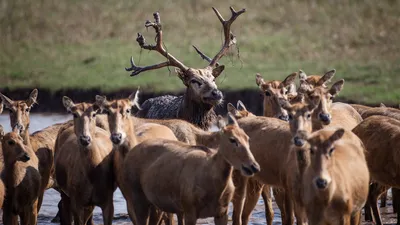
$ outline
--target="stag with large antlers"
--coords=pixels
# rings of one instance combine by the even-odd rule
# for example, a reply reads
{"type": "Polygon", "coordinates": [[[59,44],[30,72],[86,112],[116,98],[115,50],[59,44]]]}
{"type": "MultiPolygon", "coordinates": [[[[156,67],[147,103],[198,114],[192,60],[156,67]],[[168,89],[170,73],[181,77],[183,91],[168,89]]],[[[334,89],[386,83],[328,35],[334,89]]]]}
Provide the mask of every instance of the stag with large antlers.
{"type": "Polygon", "coordinates": [[[137,42],[142,49],[158,52],[168,60],[154,65],[142,67],[136,66],[131,57],[131,67],[125,70],[132,71],[131,76],[136,76],[142,72],[170,66],[175,67],[178,75],[186,87],[186,92],[181,96],[176,96],[166,95],[146,100],[141,107],[142,108],[137,114],[138,117],[163,119],[170,118],[179,118],[190,122],[204,129],[209,129],[216,119],[216,115],[213,108],[222,102],[223,95],[216,85],[215,80],[224,70],[224,65],[219,65],[218,62],[226,53],[231,45],[235,44],[236,40],[234,36],[231,32],[231,26],[238,16],[244,13],[245,9],[236,12],[231,6],[230,9],[232,14],[230,20],[225,20],[216,8],[212,8],[223,26],[225,40],[221,50],[217,53],[213,59],[209,59],[209,65],[202,69],[191,68],[186,66],[163,48],[163,38],[160,14],[157,12],[153,14],[155,22],[146,21],[145,27],[154,27],[156,34],[156,45],[147,44],[142,34],[138,33],[137,42]]]}

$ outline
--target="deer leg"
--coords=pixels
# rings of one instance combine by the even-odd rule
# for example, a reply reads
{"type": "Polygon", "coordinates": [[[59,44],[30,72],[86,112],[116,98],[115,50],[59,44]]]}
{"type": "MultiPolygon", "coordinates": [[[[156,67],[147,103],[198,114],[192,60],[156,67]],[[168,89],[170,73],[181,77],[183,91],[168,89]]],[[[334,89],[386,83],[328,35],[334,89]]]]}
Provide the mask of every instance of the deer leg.
{"type": "Polygon", "coordinates": [[[3,221],[4,225],[18,225],[18,215],[16,215],[12,212],[11,207],[7,206],[3,206],[2,223],[3,221]]]}
{"type": "MultiPolygon", "coordinates": [[[[272,225],[274,217],[274,213],[272,205],[272,201],[271,188],[270,186],[265,185],[262,190],[261,194],[264,202],[265,208],[265,213],[266,221],[267,225],[272,225]]],[[[273,190],[276,188],[272,188],[273,190]]]]}
{"type": "Polygon", "coordinates": [[[395,213],[399,213],[400,211],[399,212],[400,200],[400,189],[396,188],[392,188],[392,198],[393,212],[395,213]]]}
{"type": "Polygon", "coordinates": [[[276,203],[281,213],[281,218],[282,222],[287,220],[285,209],[285,190],[282,188],[272,188],[275,200],[276,203]]]}
{"type": "MultiPolygon", "coordinates": [[[[135,206],[133,207],[133,211],[136,222],[136,224],[134,225],[147,225],[149,217],[150,209],[151,209],[150,204],[142,191],[139,192],[134,192],[133,194],[133,198],[131,199],[135,199],[135,206]]],[[[129,213],[130,215],[131,217],[131,213],[129,213]]]]}
{"type": "MultiPolygon", "coordinates": [[[[196,225],[197,219],[196,213],[195,210],[189,210],[184,213],[184,215],[185,225],[196,225]]],[[[216,225],[217,221],[214,219],[216,225]]],[[[225,225],[227,224],[226,222],[225,225]]]]}
{"type": "MultiPolygon", "coordinates": [[[[111,196],[108,197],[108,202],[100,209],[102,209],[103,219],[104,225],[111,225],[112,223],[114,213],[113,196],[111,191],[111,196]]],[[[90,214],[92,215],[93,209],[90,214]]]]}
{"type": "Polygon", "coordinates": [[[351,225],[351,219],[350,215],[346,214],[347,215],[343,215],[341,221],[340,220],[340,225],[351,225]]]}
{"type": "MultiPolygon", "coordinates": [[[[88,225],[92,225],[93,223],[93,212],[95,207],[93,206],[88,206],[90,207],[85,207],[84,210],[84,214],[83,218],[84,224],[88,225]]],[[[103,218],[105,217],[105,213],[104,212],[102,208],[103,218]]],[[[106,223],[103,224],[106,225],[106,223]]]]}
{"type": "Polygon", "coordinates": [[[131,220],[134,225],[137,225],[136,221],[136,217],[134,213],[134,208],[132,203],[131,202],[130,200],[129,202],[127,198],[127,206],[128,214],[131,220]]]}
{"type": "Polygon", "coordinates": [[[371,204],[368,198],[364,206],[364,213],[365,211],[364,220],[367,221],[371,221],[371,222],[373,221],[372,214],[371,204]]]}
{"type": "Polygon", "coordinates": [[[166,217],[166,213],[163,212],[152,205],[153,206],[150,206],[149,216],[149,220],[148,225],[158,225],[162,223],[162,221],[165,221],[165,225],[170,225],[167,223],[169,223],[168,219],[163,220],[165,219],[163,218],[166,217]]]}
{"type": "Polygon", "coordinates": [[[178,225],[184,225],[184,221],[183,214],[182,213],[178,213],[177,216],[178,221],[178,225]]]}
{"type": "Polygon", "coordinates": [[[381,208],[386,207],[387,193],[387,191],[383,193],[382,194],[380,197],[380,202],[381,200],[380,207],[381,208]]]}
{"type": "Polygon", "coordinates": [[[263,190],[264,185],[254,179],[249,179],[248,182],[247,186],[245,204],[243,209],[242,218],[242,225],[247,225],[251,214],[256,205],[261,194],[262,188],[263,190]]]}
{"type": "Polygon", "coordinates": [[[378,199],[381,194],[386,191],[387,191],[388,187],[377,183],[374,183],[370,185],[370,188],[368,198],[371,206],[375,221],[377,225],[382,225],[382,222],[378,205],[378,199]]]}
{"type": "Polygon", "coordinates": [[[232,201],[233,206],[232,219],[232,225],[241,225],[242,223],[242,214],[244,206],[247,183],[248,179],[240,174],[241,173],[236,170],[234,170],[233,181],[234,181],[235,189],[234,195],[232,201]]]}
{"type": "Polygon", "coordinates": [[[71,225],[72,219],[71,209],[71,205],[70,198],[62,192],[61,193],[61,200],[59,203],[59,213],[60,224],[63,225],[71,225]]]}
{"type": "Polygon", "coordinates": [[[353,225],[360,225],[361,223],[361,210],[359,210],[359,211],[352,215],[351,218],[350,224],[353,225]]]}
{"type": "Polygon", "coordinates": [[[214,221],[215,225],[227,225],[228,223],[228,216],[227,211],[225,214],[219,217],[214,217],[214,221]]]}
{"type": "Polygon", "coordinates": [[[293,207],[293,203],[291,198],[289,194],[285,190],[284,192],[284,200],[285,198],[284,204],[285,202],[284,207],[285,217],[286,217],[283,223],[281,224],[288,225],[292,225],[294,224],[293,207]]]}

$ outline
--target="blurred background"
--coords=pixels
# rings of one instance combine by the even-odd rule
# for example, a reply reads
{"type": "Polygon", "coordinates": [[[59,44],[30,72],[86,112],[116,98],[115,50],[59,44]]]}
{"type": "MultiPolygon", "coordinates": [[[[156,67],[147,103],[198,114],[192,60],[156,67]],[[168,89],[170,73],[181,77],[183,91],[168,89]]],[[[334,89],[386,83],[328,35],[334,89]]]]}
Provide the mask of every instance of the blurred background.
{"type": "MultiPolygon", "coordinates": [[[[345,78],[345,87],[340,96],[340,100],[370,104],[398,105],[400,97],[398,89],[400,82],[400,1],[392,0],[294,1],[250,0],[246,1],[180,0],[118,0],[88,0],[84,1],[70,0],[0,0],[0,91],[13,97],[27,97],[31,89],[39,87],[39,109],[45,111],[58,110],[61,106],[61,95],[69,94],[82,100],[92,100],[97,93],[116,95],[128,94],[140,86],[144,94],[141,100],[167,92],[172,93],[182,91],[184,86],[174,72],[174,68],[165,68],[131,77],[123,68],[130,66],[129,60],[132,55],[139,66],[154,64],[165,60],[158,53],[141,50],[135,40],[138,32],[143,33],[149,43],[154,43],[154,29],[145,30],[144,21],[153,19],[153,12],[160,11],[164,34],[164,43],[169,52],[190,67],[202,68],[208,65],[195,52],[191,45],[196,45],[208,55],[215,55],[223,41],[222,26],[210,7],[215,6],[226,19],[230,16],[229,5],[238,10],[245,7],[247,12],[239,17],[232,26],[232,30],[237,37],[238,46],[220,61],[226,65],[226,69],[216,82],[228,98],[251,98],[259,95],[255,80],[255,73],[261,73],[266,80],[277,79],[282,80],[289,74],[302,68],[308,75],[321,74],[333,68],[337,70],[334,80],[345,78]]],[[[251,105],[251,100],[242,99],[246,103],[251,105]]]]}

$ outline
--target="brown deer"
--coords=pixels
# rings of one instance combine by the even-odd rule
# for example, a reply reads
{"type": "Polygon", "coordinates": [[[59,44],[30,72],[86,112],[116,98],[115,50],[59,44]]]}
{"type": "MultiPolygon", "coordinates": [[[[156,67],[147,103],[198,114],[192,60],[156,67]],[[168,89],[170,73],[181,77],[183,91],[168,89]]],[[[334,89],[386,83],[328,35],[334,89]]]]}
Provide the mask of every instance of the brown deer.
{"type": "Polygon", "coordinates": [[[34,89],[30,94],[27,100],[12,100],[6,96],[0,93],[0,96],[5,107],[10,113],[10,124],[12,128],[17,126],[21,128],[20,133],[24,141],[24,144],[29,146],[36,154],[39,160],[39,170],[41,177],[41,186],[37,209],[40,210],[40,209],[43,198],[44,190],[53,186],[53,180],[51,177],[52,170],[54,170],[53,165],[54,146],[58,125],[54,125],[30,135],[29,131],[30,121],[30,111],[34,104],[37,102],[38,90],[34,89]]]}
{"type": "MultiPolygon", "coordinates": [[[[398,127],[400,123],[397,119],[388,116],[384,116],[377,114],[366,118],[357,127],[353,129],[354,133],[359,136],[364,143],[368,152],[367,159],[371,174],[371,179],[378,183],[371,185],[368,206],[366,206],[366,220],[372,220],[370,213],[369,206],[371,208],[377,224],[382,224],[379,210],[377,204],[379,196],[383,193],[390,187],[399,188],[400,184],[390,184],[396,181],[397,172],[394,160],[396,160],[396,146],[400,136],[400,131],[398,127]],[[387,174],[383,177],[377,177],[384,172],[382,171],[387,171],[387,174]],[[390,176],[394,180],[392,181],[388,181],[390,176]],[[379,171],[378,170],[378,166],[380,166],[379,171]]],[[[398,205],[397,190],[395,190],[393,202],[394,210],[397,210],[398,205]]],[[[400,221],[400,216],[398,210],[397,215],[398,221],[400,221]]]]}
{"type": "Polygon", "coordinates": [[[63,105],[73,116],[74,125],[60,129],[56,142],[55,149],[55,171],[57,183],[62,191],[62,203],[61,224],[71,224],[71,212],[73,215],[75,224],[85,224],[89,219],[95,206],[99,206],[102,210],[104,224],[112,224],[113,212],[113,193],[116,188],[114,181],[112,165],[112,143],[108,132],[96,126],[96,122],[95,118],[100,109],[97,105],[85,103],[74,104],[72,100],[65,96],[63,98],[63,105]]]}
{"type": "Polygon", "coordinates": [[[124,178],[129,181],[130,191],[126,197],[128,204],[128,213],[136,218],[138,225],[143,225],[147,223],[149,208],[152,204],[164,211],[183,214],[186,225],[195,225],[198,218],[213,216],[216,224],[228,224],[228,205],[233,196],[234,188],[232,181],[232,166],[246,176],[251,176],[259,171],[259,166],[250,151],[249,147],[248,136],[238,125],[232,115],[228,115],[228,124],[224,127],[222,118],[219,122],[222,135],[220,146],[217,151],[201,146],[192,146],[179,142],[161,139],[144,141],[130,151],[124,163],[124,178]],[[169,162],[174,161],[173,167],[169,162]],[[133,161],[137,163],[128,163],[133,161]]]}
{"type": "MultiPolygon", "coordinates": [[[[113,169],[117,184],[123,194],[126,192],[126,186],[121,174],[123,162],[127,152],[139,143],[145,140],[150,139],[159,138],[178,141],[171,129],[163,125],[152,123],[147,123],[137,126],[134,121],[135,117],[131,116],[131,108],[138,105],[138,98],[139,90],[131,94],[128,98],[108,101],[105,96],[96,95],[96,104],[107,114],[108,124],[111,134],[110,138],[114,146],[113,149],[113,169]]],[[[168,218],[172,220],[172,216],[170,214],[168,218]]],[[[154,219],[158,219],[158,215],[157,217],[154,219]]],[[[172,221],[167,222],[172,223],[172,221]]]]}
{"type": "Polygon", "coordinates": [[[141,67],[135,65],[132,57],[131,61],[131,67],[125,70],[132,71],[131,76],[135,76],[145,71],[157,69],[169,66],[175,67],[178,76],[186,87],[186,91],[183,96],[178,97],[169,95],[154,98],[146,100],[141,106],[142,109],[138,111],[137,116],[140,117],[157,119],[178,118],[188,121],[198,126],[203,129],[208,129],[215,122],[216,116],[214,111],[214,107],[222,102],[223,94],[217,87],[215,80],[222,72],[226,68],[222,65],[217,65],[217,63],[226,53],[231,45],[236,43],[235,37],[231,32],[231,25],[239,16],[245,12],[245,8],[236,12],[231,6],[230,9],[232,14],[230,20],[225,20],[216,8],[212,8],[223,26],[225,42],[221,49],[215,56],[207,67],[203,69],[195,69],[186,66],[172,55],[162,46],[163,40],[162,29],[159,12],[153,14],[155,22],[146,21],[145,27],[153,27],[156,32],[156,45],[146,44],[144,37],[139,33],[136,40],[142,49],[157,51],[168,60],[165,62],[149,66],[141,67]]]}
{"type": "Polygon", "coordinates": [[[345,132],[349,136],[356,136],[350,131],[339,128],[326,128],[315,132],[310,135],[304,148],[308,152],[310,160],[310,164],[304,171],[302,187],[303,191],[303,201],[306,209],[308,220],[310,225],[319,224],[343,224],[347,225],[354,224],[359,224],[360,220],[361,210],[367,200],[370,177],[361,142],[362,141],[354,142],[356,137],[348,139],[344,136],[345,132]]]}
{"type": "MultiPolygon", "coordinates": [[[[0,209],[2,208],[6,191],[5,188],[4,183],[0,175],[0,209]]],[[[4,168],[3,152],[0,146],[0,174],[1,174],[4,168]]],[[[4,134],[4,130],[2,125],[0,125],[0,141],[3,138],[4,134]]],[[[0,101],[0,113],[1,115],[2,108],[2,104],[0,101]]]]}
{"type": "Polygon", "coordinates": [[[19,133],[22,128],[18,125],[12,129],[13,131],[4,135],[1,141],[4,161],[4,168],[1,174],[2,179],[6,188],[6,193],[3,205],[3,223],[6,225],[11,225],[18,224],[18,215],[22,225],[29,225],[37,223],[37,219],[38,211],[37,207],[41,184],[40,185],[41,179],[38,169],[38,159],[34,151],[28,146],[24,144],[24,142],[19,133]]]}

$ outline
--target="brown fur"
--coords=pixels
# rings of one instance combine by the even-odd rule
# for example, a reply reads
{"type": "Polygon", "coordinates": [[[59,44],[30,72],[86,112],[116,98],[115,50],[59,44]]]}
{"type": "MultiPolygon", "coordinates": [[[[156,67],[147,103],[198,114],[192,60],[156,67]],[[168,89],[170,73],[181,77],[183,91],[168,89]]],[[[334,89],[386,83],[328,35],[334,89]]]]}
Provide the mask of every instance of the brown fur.
{"type": "Polygon", "coordinates": [[[351,106],[361,115],[366,111],[373,108],[373,107],[363,105],[357,104],[348,104],[351,106]]]}
{"type": "Polygon", "coordinates": [[[3,181],[6,188],[6,194],[3,206],[3,223],[6,225],[11,225],[18,224],[18,215],[20,218],[21,224],[25,225],[36,224],[38,211],[37,207],[40,191],[41,181],[40,174],[38,170],[38,159],[32,149],[23,143],[23,139],[19,135],[19,130],[16,130],[5,135],[2,139],[2,149],[4,161],[4,169],[1,175],[3,181]]]}
{"type": "Polygon", "coordinates": [[[351,219],[359,219],[360,212],[367,199],[369,182],[369,173],[364,154],[364,148],[360,146],[361,141],[354,142],[354,138],[347,139],[343,134],[348,133],[347,136],[356,136],[349,131],[342,129],[331,128],[327,128],[314,132],[308,139],[306,148],[310,158],[310,165],[305,169],[302,187],[304,191],[303,195],[303,199],[310,225],[319,224],[351,224],[351,219]],[[319,178],[321,182],[317,182],[319,178]]]}
{"type": "MultiPolygon", "coordinates": [[[[4,184],[3,179],[2,180],[0,175],[0,208],[0,209],[2,208],[6,191],[4,184]]],[[[3,172],[4,167],[3,152],[0,144],[0,174],[3,172]]],[[[4,135],[4,132],[3,127],[4,126],[0,125],[0,139],[2,139],[4,135]]],[[[0,101],[0,113],[1,115],[2,108],[2,104],[0,101]]]]}
{"type": "Polygon", "coordinates": [[[109,133],[95,125],[95,116],[99,109],[97,106],[85,103],[75,104],[68,98],[64,96],[63,101],[65,108],[74,116],[74,126],[61,129],[58,135],[55,148],[55,165],[56,179],[59,186],[63,192],[62,197],[63,211],[61,221],[67,224],[71,224],[71,213],[73,214],[75,224],[85,224],[88,220],[92,213],[94,206],[99,206],[102,210],[104,224],[111,224],[113,216],[113,194],[115,187],[112,169],[112,144],[109,138],[109,133]]]}
{"type": "Polygon", "coordinates": [[[231,178],[232,170],[232,165],[246,175],[251,175],[260,169],[249,150],[248,137],[232,117],[229,117],[230,124],[222,129],[223,135],[220,141],[220,146],[218,151],[209,150],[211,154],[203,149],[179,142],[159,139],[155,141],[144,141],[129,152],[124,163],[124,176],[131,186],[131,190],[126,197],[128,204],[128,211],[130,215],[135,215],[138,225],[146,224],[148,208],[151,205],[155,205],[162,210],[167,212],[184,214],[186,225],[195,225],[196,219],[213,216],[216,224],[227,224],[227,214],[228,204],[232,198],[234,189],[231,178]],[[138,163],[128,163],[134,161],[138,163]]]}
{"type": "Polygon", "coordinates": [[[39,171],[41,175],[41,191],[38,203],[38,210],[40,210],[45,190],[53,186],[53,179],[51,175],[54,170],[53,164],[54,154],[54,147],[57,131],[59,124],[51,126],[35,133],[30,135],[29,131],[30,119],[30,111],[36,101],[38,94],[38,90],[34,88],[27,100],[12,100],[0,93],[0,96],[5,106],[10,112],[10,124],[13,129],[17,125],[21,126],[21,134],[25,144],[30,146],[36,154],[39,160],[39,171]]]}
{"type": "MultiPolygon", "coordinates": [[[[400,140],[400,121],[389,117],[376,115],[378,116],[371,116],[367,118],[355,128],[352,130],[362,140],[366,147],[367,151],[366,156],[372,180],[378,182],[383,185],[400,188],[399,182],[397,182],[400,175],[398,172],[400,167],[397,162],[400,156],[398,152],[400,140]]],[[[375,195],[374,199],[370,199],[370,202],[373,208],[375,219],[379,225],[382,223],[377,206],[377,199],[381,193],[375,195]]]]}
{"type": "Polygon", "coordinates": [[[387,107],[376,107],[364,111],[361,115],[363,119],[365,119],[371,116],[378,115],[390,117],[394,119],[400,120],[400,109],[393,108],[387,107]]]}
{"type": "MultiPolygon", "coordinates": [[[[113,151],[113,168],[114,176],[116,179],[117,184],[123,194],[126,192],[126,188],[125,179],[122,178],[122,166],[127,152],[139,143],[149,139],[159,138],[173,140],[177,141],[177,139],[172,131],[167,127],[159,124],[149,123],[145,123],[138,126],[135,123],[130,111],[133,106],[137,105],[137,100],[138,92],[137,92],[130,95],[128,99],[123,99],[108,101],[105,96],[96,96],[96,104],[106,112],[107,116],[108,124],[111,134],[110,138],[114,144],[113,151]],[[120,135],[120,139],[116,138],[120,135]]],[[[172,218],[171,214],[168,218],[172,218]]],[[[159,218],[151,218],[155,220],[159,218]]]]}
{"type": "Polygon", "coordinates": [[[279,103],[280,100],[283,99],[287,100],[289,94],[293,94],[295,91],[294,85],[294,81],[298,73],[293,73],[288,75],[284,81],[275,81],[277,80],[269,81],[265,82],[260,74],[256,74],[256,84],[260,89],[264,97],[264,101],[263,105],[264,109],[263,115],[269,117],[273,117],[281,119],[287,121],[287,112],[283,109],[281,107],[279,103]]]}

